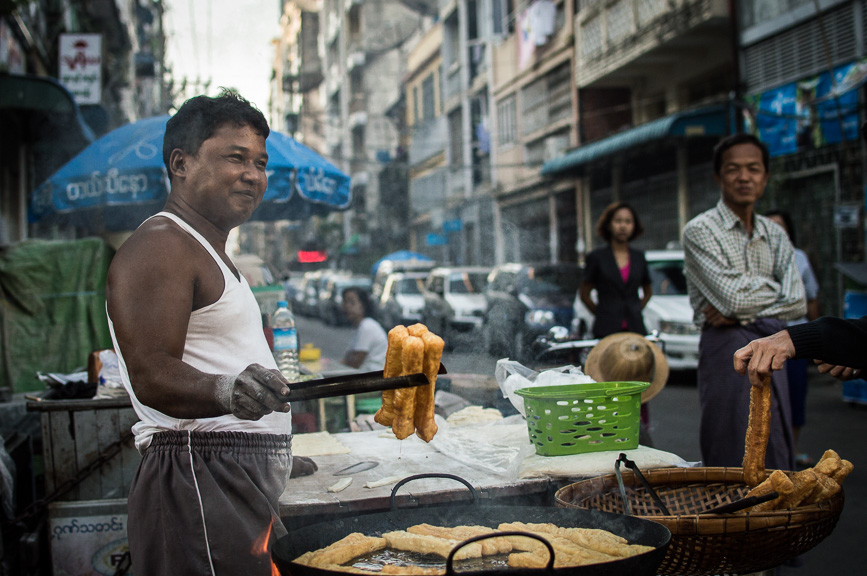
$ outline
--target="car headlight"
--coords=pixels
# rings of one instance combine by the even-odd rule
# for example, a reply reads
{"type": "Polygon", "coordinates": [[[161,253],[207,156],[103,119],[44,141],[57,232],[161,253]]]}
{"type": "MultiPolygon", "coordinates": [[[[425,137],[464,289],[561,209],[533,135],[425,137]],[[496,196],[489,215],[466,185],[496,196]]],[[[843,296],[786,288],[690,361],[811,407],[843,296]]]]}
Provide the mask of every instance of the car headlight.
{"type": "Polygon", "coordinates": [[[553,311],[549,310],[530,310],[525,315],[525,323],[532,325],[543,325],[545,326],[553,324],[555,319],[553,311]]]}
{"type": "Polygon", "coordinates": [[[660,332],[675,335],[694,335],[698,334],[698,329],[693,323],[689,322],[661,321],[659,327],[660,332]]]}

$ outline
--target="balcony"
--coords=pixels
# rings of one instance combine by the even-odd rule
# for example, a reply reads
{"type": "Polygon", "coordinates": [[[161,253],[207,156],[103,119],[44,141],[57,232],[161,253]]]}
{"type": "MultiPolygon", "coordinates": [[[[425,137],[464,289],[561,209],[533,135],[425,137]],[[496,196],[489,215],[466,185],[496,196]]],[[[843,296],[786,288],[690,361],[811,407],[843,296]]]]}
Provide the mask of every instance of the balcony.
{"type": "Polygon", "coordinates": [[[576,83],[579,88],[627,85],[637,77],[662,74],[672,69],[684,70],[694,66],[701,70],[708,53],[719,52],[720,46],[728,46],[729,13],[727,0],[616,0],[609,2],[594,0],[582,0],[576,19],[576,83]]]}

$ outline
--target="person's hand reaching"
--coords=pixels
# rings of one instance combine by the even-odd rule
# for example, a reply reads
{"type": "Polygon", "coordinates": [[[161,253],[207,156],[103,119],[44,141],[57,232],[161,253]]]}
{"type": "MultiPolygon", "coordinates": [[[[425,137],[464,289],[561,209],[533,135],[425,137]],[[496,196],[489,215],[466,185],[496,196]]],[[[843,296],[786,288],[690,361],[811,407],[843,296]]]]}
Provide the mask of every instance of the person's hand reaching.
{"type": "Polygon", "coordinates": [[[779,370],[784,366],[784,362],[795,355],[795,349],[789,334],[785,329],[770,336],[754,340],[734,353],[734,368],[740,375],[749,374],[750,382],[759,382],[762,378],[770,376],[773,371],[779,370]]]}

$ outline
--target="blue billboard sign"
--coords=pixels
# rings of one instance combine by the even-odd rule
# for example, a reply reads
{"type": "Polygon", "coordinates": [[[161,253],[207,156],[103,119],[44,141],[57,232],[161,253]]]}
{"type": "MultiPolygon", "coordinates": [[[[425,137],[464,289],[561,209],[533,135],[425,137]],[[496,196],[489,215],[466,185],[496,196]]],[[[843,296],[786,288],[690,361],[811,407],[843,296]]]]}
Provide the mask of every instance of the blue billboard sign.
{"type": "Polygon", "coordinates": [[[779,156],[816,148],[845,141],[855,141],[859,138],[858,89],[867,80],[867,61],[843,65],[833,70],[833,76],[827,72],[747,97],[748,106],[745,110],[747,130],[755,134],[768,145],[771,156],[779,156]]]}

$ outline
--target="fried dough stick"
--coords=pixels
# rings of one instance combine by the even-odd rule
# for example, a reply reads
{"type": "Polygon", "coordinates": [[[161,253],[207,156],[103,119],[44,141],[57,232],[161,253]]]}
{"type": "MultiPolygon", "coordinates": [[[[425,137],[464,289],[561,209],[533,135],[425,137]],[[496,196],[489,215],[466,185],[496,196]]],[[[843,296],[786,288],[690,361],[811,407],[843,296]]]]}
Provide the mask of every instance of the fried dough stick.
{"type": "MultiPolygon", "coordinates": [[[[394,400],[394,407],[395,415],[392,424],[392,430],[397,439],[405,439],[415,432],[414,416],[415,412],[415,399],[416,391],[414,387],[395,389],[394,400]]],[[[403,374],[413,374],[423,372],[424,349],[424,343],[421,338],[410,335],[405,339],[402,352],[403,374]]]]}
{"type": "Polygon", "coordinates": [[[361,533],[351,533],[340,540],[320,550],[305,553],[297,559],[295,563],[321,568],[332,565],[342,565],[359,556],[375,551],[384,549],[387,541],[383,538],[365,536],[361,533]]]}
{"type": "Polygon", "coordinates": [[[761,385],[752,385],[750,392],[750,405],[747,431],[745,441],[745,452],[743,462],[744,478],[747,485],[753,487],[758,485],[766,479],[767,475],[765,468],[765,457],[770,433],[771,423],[772,384],[771,377],[762,378],[761,385]]]}
{"type": "Polygon", "coordinates": [[[515,523],[504,523],[499,526],[499,530],[511,530],[526,531],[539,534],[549,534],[556,537],[565,539],[579,546],[593,551],[611,556],[626,557],[637,555],[652,550],[652,547],[628,544],[627,540],[608,531],[599,529],[579,528],[569,528],[559,527],[549,523],[545,524],[523,523],[517,522],[515,523]]]}
{"type": "MultiPolygon", "coordinates": [[[[462,541],[469,539],[473,537],[496,532],[494,529],[482,526],[468,526],[446,527],[432,525],[424,523],[406,528],[408,532],[415,534],[434,536],[451,540],[462,541]]],[[[486,556],[509,553],[512,549],[511,545],[504,537],[494,537],[489,539],[478,541],[482,548],[482,555],[486,556]]]]}
{"type": "MultiPolygon", "coordinates": [[[[382,534],[387,543],[389,548],[425,554],[433,554],[444,558],[448,558],[449,553],[461,542],[427,535],[412,534],[406,531],[395,531],[382,534]]],[[[471,558],[480,558],[482,554],[481,546],[478,542],[465,545],[455,554],[454,559],[459,560],[471,558]]]]}
{"type": "MultiPolygon", "coordinates": [[[[402,360],[402,352],[405,340],[409,335],[405,326],[399,325],[391,329],[388,334],[388,344],[383,376],[387,378],[399,376],[403,373],[402,360]]],[[[378,423],[384,426],[391,426],[395,417],[394,408],[394,402],[395,390],[386,390],[382,392],[382,405],[378,410],[374,416],[374,420],[378,423]]]]}
{"type": "Polygon", "coordinates": [[[432,332],[426,331],[421,337],[424,346],[423,359],[423,371],[428,380],[428,384],[416,387],[415,395],[414,424],[417,436],[426,442],[431,442],[438,429],[434,419],[435,413],[435,387],[444,347],[444,340],[432,332]]]}

